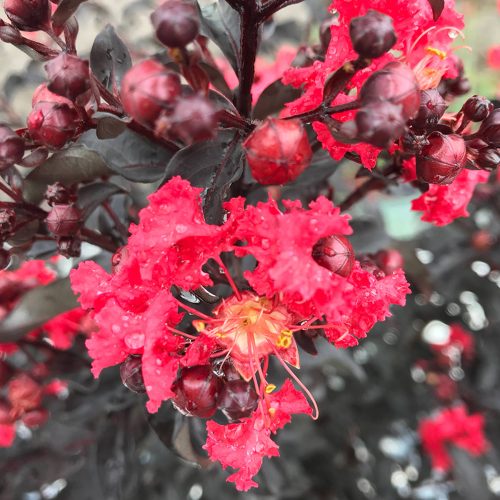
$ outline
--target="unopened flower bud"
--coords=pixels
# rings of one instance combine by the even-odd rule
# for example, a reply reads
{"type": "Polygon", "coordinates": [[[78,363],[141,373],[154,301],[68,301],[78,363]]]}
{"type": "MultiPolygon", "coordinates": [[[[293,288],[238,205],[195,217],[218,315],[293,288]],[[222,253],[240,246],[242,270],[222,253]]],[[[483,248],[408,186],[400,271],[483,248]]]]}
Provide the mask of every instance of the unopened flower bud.
{"type": "Polygon", "coordinates": [[[179,76],[175,73],[167,69],[157,61],[151,60],[145,60],[133,66],[126,74],[122,81],[121,96],[123,105],[126,113],[139,122],[146,125],[153,126],[156,120],[162,112],[166,112],[170,113],[173,109],[173,105],[181,91],[181,85],[179,76]]]}
{"type": "Polygon", "coordinates": [[[52,92],[58,95],[63,96],[73,101],[79,96],[85,92],[90,88],[90,82],[89,65],[88,61],[83,60],[76,56],[68,54],[63,52],[53,59],[48,62],[45,66],[49,80],[48,89],[52,92]]]}
{"type": "Polygon", "coordinates": [[[377,58],[381,56],[392,48],[396,42],[396,38],[392,18],[375,10],[370,9],[365,15],[351,19],[349,31],[354,50],[361,56],[365,58],[377,58]]]}
{"type": "Polygon", "coordinates": [[[356,115],[355,120],[359,139],[374,146],[382,148],[389,148],[403,133],[405,129],[405,120],[401,111],[401,106],[395,105],[388,101],[380,101],[367,104],[359,109],[356,115]]]}
{"type": "Polygon", "coordinates": [[[75,197],[71,190],[59,182],[55,182],[55,183],[48,186],[45,193],[45,198],[50,205],[59,204],[66,204],[75,201],[75,197]]]}
{"type": "Polygon", "coordinates": [[[59,205],[55,204],[46,219],[46,225],[50,232],[57,236],[72,236],[79,230],[82,220],[82,213],[75,205],[69,204],[63,204],[59,205]]]}
{"type": "Polygon", "coordinates": [[[48,0],[4,0],[4,9],[7,16],[13,24],[13,25],[23,31],[36,31],[49,26],[51,11],[50,5],[48,0]]]}
{"type": "Polygon", "coordinates": [[[389,249],[385,250],[382,250],[376,253],[374,257],[375,262],[380,269],[387,275],[391,274],[395,271],[403,267],[404,263],[404,260],[400,252],[394,249],[389,249]]]}
{"type": "Polygon", "coordinates": [[[252,384],[240,379],[226,382],[221,389],[218,401],[218,406],[231,423],[240,419],[250,416],[257,407],[259,398],[252,384]]]}
{"type": "Polygon", "coordinates": [[[41,102],[37,103],[28,117],[27,124],[30,135],[35,140],[49,147],[57,149],[61,148],[70,140],[76,137],[80,130],[81,126],[81,121],[76,109],[66,104],[62,104],[51,102],[41,102]]]}
{"type": "Polygon", "coordinates": [[[439,132],[434,132],[427,137],[429,144],[422,149],[421,155],[417,156],[416,162],[417,172],[417,176],[421,181],[433,184],[445,185],[452,183],[465,165],[467,161],[467,154],[465,142],[462,136],[456,134],[444,135],[439,132]]]}
{"type": "Polygon", "coordinates": [[[314,259],[318,264],[332,272],[344,277],[348,277],[350,275],[355,262],[354,251],[349,241],[345,236],[339,235],[334,235],[320,239],[313,248],[312,255],[314,259]]]}
{"type": "Polygon", "coordinates": [[[312,156],[312,150],[304,126],[299,119],[285,120],[273,118],[268,118],[256,128],[243,144],[250,169],[255,180],[264,185],[283,184],[294,180],[309,166],[312,156]]]}
{"type": "Polygon", "coordinates": [[[402,106],[402,113],[406,121],[415,116],[419,110],[420,100],[420,95],[418,83],[412,70],[409,66],[399,62],[391,62],[378,71],[372,74],[365,82],[360,91],[360,99],[363,106],[379,101],[389,101],[394,104],[402,106]]]}
{"type": "Polygon", "coordinates": [[[477,134],[479,137],[481,139],[489,145],[495,148],[500,148],[500,107],[492,111],[486,119],[482,122],[477,134]]]}
{"type": "Polygon", "coordinates": [[[36,428],[42,425],[47,421],[49,416],[49,412],[44,408],[39,408],[27,412],[22,414],[21,419],[26,426],[30,428],[36,428]]]}
{"type": "Polygon", "coordinates": [[[12,233],[14,229],[16,220],[16,213],[13,209],[9,208],[0,208],[0,240],[4,240],[8,238],[12,233]]]}
{"type": "Polygon", "coordinates": [[[178,100],[173,113],[168,119],[170,125],[169,130],[171,134],[185,143],[189,144],[213,138],[216,134],[217,118],[217,111],[211,101],[200,95],[192,95],[178,100]]]}
{"type": "Polygon", "coordinates": [[[441,95],[436,89],[429,89],[420,92],[420,104],[418,112],[416,116],[411,122],[412,126],[419,130],[425,130],[436,126],[443,115],[447,108],[446,102],[441,95]]]}
{"type": "Polygon", "coordinates": [[[467,100],[463,106],[462,110],[465,116],[470,120],[474,122],[480,122],[486,119],[493,109],[494,108],[493,103],[486,98],[482,96],[474,95],[467,100]]]}
{"type": "Polygon", "coordinates": [[[29,376],[23,373],[12,379],[11,380],[8,385],[8,397],[9,401],[12,406],[15,415],[20,415],[25,412],[40,407],[43,395],[43,389],[36,381],[29,376]]]}
{"type": "Polygon", "coordinates": [[[500,148],[487,148],[480,151],[476,159],[476,163],[479,168],[489,171],[495,170],[500,164],[500,148]]]}
{"type": "Polygon", "coordinates": [[[138,393],[142,393],[146,392],[142,371],[142,358],[139,356],[129,356],[120,366],[120,374],[122,382],[129,390],[138,393]]]}
{"type": "Polygon", "coordinates": [[[196,366],[192,367],[184,368],[180,371],[178,378],[172,388],[176,395],[173,399],[174,406],[182,413],[189,416],[195,416],[203,418],[210,418],[216,411],[220,384],[220,380],[215,376],[209,366],[196,366]]]}
{"type": "Polygon", "coordinates": [[[366,272],[370,273],[378,280],[383,279],[386,275],[385,273],[370,256],[366,256],[360,260],[360,265],[362,269],[366,272]]]}
{"type": "Polygon", "coordinates": [[[81,252],[81,239],[74,237],[71,236],[67,237],[60,237],[57,241],[58,249],[58,253],[64,257],[69,258],[75,257],[79,257],[81,252]]]}
{"type": "Polygon", "coordinates": [[[0,125],[0,171],[17,163],[22,159],[25,151],[24,140],[20,137],[11,129],[5,125],[0,125]]]}
{"type": "Polygon", "coordinates": [[[157,37],[161,43],[168,47],[179,48],[184,47],[195,39],[199,32],[200,22],[198,11],[195,4],[188,0],[167,0],[154,11],[151,16],[151,20],[157,37]]]}

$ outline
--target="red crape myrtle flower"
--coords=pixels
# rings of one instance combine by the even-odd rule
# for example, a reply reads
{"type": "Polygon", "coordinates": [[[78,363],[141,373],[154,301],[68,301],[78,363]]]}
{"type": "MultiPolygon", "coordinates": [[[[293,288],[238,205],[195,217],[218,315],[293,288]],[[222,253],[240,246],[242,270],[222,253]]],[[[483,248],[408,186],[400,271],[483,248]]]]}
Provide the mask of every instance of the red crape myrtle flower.
{"type": "MultiPolygon", "coordinates": [[[[467,207],[473,195],[475,189],[478,184],[487,182],[489,177],[489,172],[482,170],[473,170],[463,169],[452,183],[448,185],[444,185],[430,184],[428,190],[412,201],[412,211],[423,211],[421,220],[432,223],[437,226],[443,226],[449,224],[459,217],[468,217],[469,213],[467,207]]],[[[415,159],[403,161],[403,176],[406,181],[411,181],[416,179],[415,168],[415,159]]]]}
{"type": "Polygon", "coordinates": [[[319,265],[312,256],[317,240],[333,235],[350,234],[349,218],[324,197],[319,198],[306,209],[297,202],[285,202],[283,212],[274,200],[245,207],[243,198],[235,198],[226,203],[227,218],[222,226],[206,224],[201,207],[201,191],[177,176],[149,197],[150,205],[139,213],[139,225],[131,225],[128,245],[121,249],[111,275],[94,262],[83,262],[71,275],[73,290],[79,294],[82,306],[93,311],[92,316],[99,328],[87,342],[95,377],[105,368],[122,363],[131,356],[141,361],[145,391],[149,397],[148,410],[155,413],[164,400],[171,399],[186,406],[187,391],[178,399],[175,392],[180,389],[177,380],[189,367],[204,366],[232,367],[238,385],[253,384],[259,403],[249,405],[251,413],[224,426],[209,420],[206,448],[211,459],[238,470],[230,478],[241,491],[257,485],[252,478],[259,470],[264,456],[277,456],[278,448],[270,437],[297,413],[318,413],[315,401],[289,366],[300,368],[299,354],[294,335],[299,331],[309,329],[324,330],[326,337],[337,347],[355,345],[376,322],[388,316],[390,304],[404,304],[409,288],[401,269],[387,276],[364,271],[357,261],[349,277],[340,276],[319,265]],[[232,294],[219,301],[209,315],[178,301],[171,288],[193,291],[212,284],[211,278],[202,268],[210,258],[218,263],[232,288],[232,294]],[[251,288],[239,291],[220,257],[222,252],[233,252],[237,257],[254,256],[257,266],[243,274],[251,288]],[[304,395],[288,380],[279,390],[267,380],[269,361],[276,359],[312,402],[313,412],[304,395]],[[181,330],[178,323],[188,314],[193,316],[188,332],[181,330]]]}
{"type": "MultiPolygon", "coordinates": [[[[391,61],[398,60],[411,67],[422,90],[436,88],[442,78],[454,78],[458,75],[454,56],[450,54],[450,48],[454,38],[463,28],[463,16],[455,11],[454,0],[446,0],[442,15],[434,22],[432,9],[428,0],[364,0],[350,1],[334,0],[329,10],[338,13],[338,19],[331,27],[331,39],[324,61],[316,61],[310,66],[303,68],[293,68],[287,71],[282,79],[283,83],[299,88],[303,87],[304,91],[301,97],[287,105],[286,115],[295,115],[314,109],[322,102],[324,84],[329,75],[357,57],[349,35],[349,26],[352,19],[366,14],[369,9],[375,10],[392,18],[397,41],[393,48],[401,54],[397,59],[394,52],[387,53],[376,59],[365,69],[356,74],[349,86],[356,91],[347,95],[341,92],[331,104],[336,105],[344,104],[355,100],[360,89],[368,77],[391,61]]],[[[358,153],[364,166],[370,169],[374,167],[381,149],[364,143],[352,144],[344,144],[333,138],[327,126],[319,122],[314,122],[313,126],[323,146],[335,160],[339,160],[348,152],[358,153]]],[[[343,122],[353,119],[355,111],[334,114],[334,118],[343,122]]]]}
{"type": "Polygon", "coordinates": [[[464,405],[442,410],[432,418],[421,420],[419,427],[419,432],[425,452],[430,456],[433,468],[446,472],[452,468],[452,460],[447,449],[447,445],[453,445],[465,450],[474,456],[480,456],[487,451],[489,444],[484,434],[484,417],[480,414],[468,415],[464,405]]]}

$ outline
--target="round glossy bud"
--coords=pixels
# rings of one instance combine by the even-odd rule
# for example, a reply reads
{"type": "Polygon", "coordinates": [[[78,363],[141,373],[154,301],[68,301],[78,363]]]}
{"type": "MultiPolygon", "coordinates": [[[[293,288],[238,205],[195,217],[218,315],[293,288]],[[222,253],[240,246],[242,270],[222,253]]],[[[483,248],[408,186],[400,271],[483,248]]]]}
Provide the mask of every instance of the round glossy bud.
{"type": "Polygon", "coordinates": [[[360,265],[363,270],[367,272],[372,274],[377,280],[383,279],[386,275],[384,271],[379,267],[371,257],[366,256],[360,260],[360,265]]]}
{"type": "Polygon", "coordinates": [[[309,166],[312,156],[312,150],[304,126],[299,119],[283,120],[272,118],[268,118],[259,125],[246,140],[243,145],[251,172],[256,181],[264,185],[284,184],[294,180],[309,166]]]}
{"type": "Polygon", "coordinates": [[[379,101],[389,101],[396,105],[401,105],[403,115],[406,120],[412,118],[417,114],[420,104],[420,95],[418,83],[411,68],[403,63],[395,62],[391,62],[378,71],[372,74],[365,82],[360,91],[360,99],[363,106],[379,101]]]}
{"type": "Polygon", "coordinates": [[[90,82],[89,65],[88,61],[83,60],[76,56],[68,54],[63,52],[46,64],[45,68],[49,78],[48,89],[52,92],[58,95],[63,96],[73,101],[80,95],[86,92],[90,87],[90,82]]]}
{"type": "Polygon", "coordinates": [[[218,401],[218,406],[230,422],[237,421],[249,416],[254,412],[258,405],[259,398],[252,384],[240,379],[226,382],[221,389],[218,401]]]}
{"type": "Polygon", "coordinates": [[[374,257],[375,262],[380,269],[387,275],[391,274],[395,271],[403,267],[404,263],[404,260],[400,252],[394,249],[389,249],[385,250],[382,250],[376,253],[374,257]]]}
{"type": "Polygon", "coordinates": [[[80,130],[81,124],[80,118],[76,110],[72,107],[66,104],[62,104],[51,102],[38,102],[28,117],[27,124],[30,135],[35,140],[51,148],[60,149],[70,140],[76,137],[80,130]]]}
{"type": "Polygon", "coordinates": [[[500,107],[492,111],[486,119],[482,122],[480,127],[477,133],[478,136],[489,145],[495,148],[500,148],[500,107]]]}
{"type": "Polygon", "coordinates": [[[396,42],[396,35],[394,29],[392,18],[375,10],[370,10],[363,16],[352,18],[349,29],[350,37],[355,51],[362,57],[367,58],[377,58],[381,56],[392,48],[396,42]]]}
{"type": "Polygon", "coordinates": [[[448,82],[447,89],[448,92],[455,96],[461,96],[466,94],[470,92],[472,87],[468,78],[464,76],[461,76],[448,82]]]}
{"type": "Polygon", "coordinates": [[[314,259],[318,264],[332,272],[344,277],[348,277],[351,273],[355,262],[354,251],[349,241],[345,236],[337,235],[334,235],[320,239],[313,248],[312,255],[314,259]]]}
{"type": "Polygon", "coordinates": [[[476,163],[479,168],[489,171],[495,170],[500,164],[500,148],[488,148],[480,150],[476,159],[476,163]]]}
{"type": "Polygon", "coordinates": [[[167,0],[154,11],[151,16],[151,20],[157,37],[160,42],[168,47],[180,48],[185,46],[194,40],[199,33],[200,21],[198,11],[194,3],[186,0],[167,0]]]}
{"type": "Polygon", "coordinates": [[[49,412],[44,408],[38,408],[24,413],[21,417],[22,422],[29,428],[34,428],[38,427],[42,425],[47,421],[49,416],[49,412]]]}
{"type": "Polygon", "coordinates": [[[435,127],[445,112],[447,108],[446,102],[441,95],[436,89],[429,89],[420,92],[420,104],[418,112],[414,119],[412,121],[412,126],[419,130],[423,130],[435,127]]]}
{"type": "Polygon", "coordinates": [[[59,182],[55,182],[55,183],[48,186],[45,193],[45,198],[49,205],[60,204],[66,204],[75,201],[75,197],[71,191],[65,186],[59,182]]]}
{"type": "Polygon", "coordinates": [[[58,249],[58,253],[64,257],[69,258],[75,257],[79,257],[81,253],[81,239],[73,237],[62,237],[58,238],[57,243],[58,249]]]}
{"type": "Polygon", "coordinates": [[[181,370],[178,378],[171,389],[176,393],[173,399],[174,406],[182,413],[189,416],[195,416],[203,418],[209,418],[216,412],[220,383],[219,379],[215,376],[209,366],[193,366],[195,367],[184,368],[181,370]]]}
{"type": "Polygon", "coordinates": [[[216,134],[217,118],[217,111],[211,101],[200,95],[192,95],[178,100],[173,113],[168,119],[169,125],[169,133],[176,137],[185,143],[189,144],[213,138],[216,134]]]}
{"type": "Polygon", "coordinates": [[[24,140],[20,137],[11,129],[8,126],[0,125],[0,171],[13,165],[19,162],[23,157],[25,149],[24,140]]]}
{"type": "Polygon", "coordinates": [[[384,148],[388,148],[404,133],[406,121],[401,112],[401,106],[395,105],[388,101],[381,101],[368,104],[359,109],[355,118],[358,138],[365,142],[377,147],[384,148]]]}
{"type": "Polygon", "coordinates": [[[487,117],[491,112],[494,108],[493,103],[486,98],[482,96],[474,95],[467,100],[463,106],[462,110],[465,116],[470,120],[474,122],[480,122],[487,118],[487,117]]]}
{"type": "Polygon", "coordinates": [[[8,208],[0,208],[0,240],[4,240],[8,238],[12,233],[14,229],[16,220],[16,213],[14,209],[8,208]]]}
{"type": "Polygon", "coordinates": [[[129,390],[138,393],[142,393],[146,392],[142,371],[142,358],[139,356],[129,356],[120,366],[120,374],[122,382],[129,390]]]}
{"type": "Polygon", "coordinates": [[[465,165],[467,161],[467,154],[465,142],[461,136],[456,134],[444,135],[439,132],[434,132],[427,137],[429,144],[423,147],[421,154],[416,158],[417,176],[419,180],[432,184],[446,185],[452,183],[465,165]]]}
{"type": "Polygon", "coordinates": [[[71,236],[76,234],[80,227],[82,220],[82,213],[75,205],[69,204],[63,204],[59,205],[55,204],[46,219],[46,225],[50,232],[57,236],[71,236]]]}
{"type": "Polygon", "coordinates": [[[175,73],[166,69],[163,65],[154,60],[144,60],[131,68],[126,74],[122,81],[121,96],[125,112],[139,122],[152,127],[162,112],[171,112],[175,101],[181,92],[181,85],[179,76],[175,73]]]}
{"type": "Polygon", "coordinates": [[[8,387],[8,399],[13,408],[15,414],[19,415],[23,413],[40,407],[43,395],[43,389],[38,383],[29,376],[25,374],[22,374],[10,380],[8,387]]]}
{"type": "Polygon", "coordinates": [[[23,31],[36,31],[42,28],[49,26],[51,11],[50,5],[48,0],[4,0],[4,9],[8,18],[9,18],[13,25],[23,31]]]}

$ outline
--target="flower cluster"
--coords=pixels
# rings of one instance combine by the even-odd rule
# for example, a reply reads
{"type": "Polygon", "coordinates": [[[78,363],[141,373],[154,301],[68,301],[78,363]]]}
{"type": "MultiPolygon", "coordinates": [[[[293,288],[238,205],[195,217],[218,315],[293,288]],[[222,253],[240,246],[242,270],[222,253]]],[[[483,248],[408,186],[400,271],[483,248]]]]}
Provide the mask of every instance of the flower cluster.
{"type": "Polygon", "coordinates": [[[386,276],[380,269],[377,273],[363,269],[359,262],[351,262],[352,271],[337,273],[318,263],[313,251],[319,240],[324,255],[325,239],[334,236],[341,238],[351,232],[348,221],[330,201],[320,197],[305,210],[298,202],[284,202],[285,212],[273,200],[245,207],[243,198],[232,199],[226,204],[227,218],[222,226],[209,225],[204,220],[201,208],[200,190],[175,177],[150,197],[150,205],[141,211],[139,224],[130,228],[132,235],[115,259],[113,273],[109,274],[93,262],[83,262],[71,275],[73,290],[80,294],[81,306],[93,310],[93,317],[99,328],[87,342],[95,376],[104,368],[140,357],[145,390],[149,396],[148,409],[155,413],[163,401],[171,398],[178,409],[189,414],[208,417],[219,407],[229,416],[230,424],[224,425],[209,421],[206,448],[211,458],[239,470],[229,478],[243,491],[257,484],[251,478],[258,472],[263,456],[277,456],[277,448],[269,436],[288,422],[294,413],[312,413],[305,397],[287,381],[278,392],[266,377],[270,358],[276,359],[310,398],[317,416],[314,399],[290,368],[300,366],[296,336],[302,333],[322,334],[337,347],[354,346],[376,323],[388,316],[390,304],[404,304],[409,289],[401,268],[386,276]],[[213,284],[213,277],[205,267],[210,262],[215,262],[226,281],[232,286],[232,293],[219,301],[210,314],[193,308],[180,300],[175,290],[196,291],[213,284]],[[258,265],[243,272],[247,284],[239,291],[234,281],[242,282],[243,276],[232,277],[222,260],[230,251],[244,263],[252,256],[258,265]],[[191,327],[180,328],[192,314],[191,327]]]}

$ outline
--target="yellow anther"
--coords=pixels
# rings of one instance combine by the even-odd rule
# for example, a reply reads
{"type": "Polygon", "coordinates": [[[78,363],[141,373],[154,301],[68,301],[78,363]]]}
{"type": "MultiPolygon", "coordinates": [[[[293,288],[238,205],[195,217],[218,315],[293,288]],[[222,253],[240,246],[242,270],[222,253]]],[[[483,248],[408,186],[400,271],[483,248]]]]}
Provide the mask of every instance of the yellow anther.
{"type": "Polygon", "coordinates": [[[443,51],[439,49],[432,47],[428,46],[430,47],[426,47],[427,54],[428,53],[434,55],[435,55],[441,59],[443,60],[445,59],[447,55],[446,52],[443,51]]]}
{"type": "Polygon", "coordinates": [[[344,71],[347,73],[354,73],[354,67],[352,63],[350,62],[346,62],[343,66],[344,71]]]}
{"type": "Polygon", "coordinates": [[[292,331],[288,329],[285,329],[281,331],[281,335],[287,337],[291,337],[293,336],[293,332],[292,331]]]}
{"type": "Polygon", "coordinates": [[[269,414],[273,417],[275,415],[276,411],[276,409],[274,408],[269,408],[268,413],[269,411],[269,414]]]}
{"type": "Polygon", "coordinates": [[[290,347],[292,343],[292,341],[291,337],[280,335],[277,340],[276,342],[276,346],[280,348],[286,349],[290,347]]]}
{"type": "Polygon", "coordinates": [[[193,327],[195,328],[197,332],[201,332],[205,330],[206,326],[205,322],[204,322],[200,320],[193,320],[192,323],[193,327]]]}
{"type": "Polygon", "coordinates": [[[268,394],[272,393],[276,388],[276,385],[272,384],[268,384],[265,388],[265,392],[268,394]]]}

